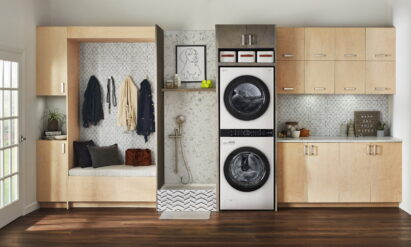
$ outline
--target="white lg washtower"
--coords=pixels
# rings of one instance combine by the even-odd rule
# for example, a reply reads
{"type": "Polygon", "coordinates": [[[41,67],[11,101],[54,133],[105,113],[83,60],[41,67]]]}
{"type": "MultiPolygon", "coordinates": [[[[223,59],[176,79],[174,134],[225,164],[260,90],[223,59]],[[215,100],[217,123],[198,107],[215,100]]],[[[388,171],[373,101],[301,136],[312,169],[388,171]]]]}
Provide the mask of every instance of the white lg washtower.
{"type": "Polygon", "coordinates": [[[274,67],[220,67],[219,94],[220,134],[220,210],[273,210],[275,206],[275,151],[274,128],[275,80],[274,67]]]}

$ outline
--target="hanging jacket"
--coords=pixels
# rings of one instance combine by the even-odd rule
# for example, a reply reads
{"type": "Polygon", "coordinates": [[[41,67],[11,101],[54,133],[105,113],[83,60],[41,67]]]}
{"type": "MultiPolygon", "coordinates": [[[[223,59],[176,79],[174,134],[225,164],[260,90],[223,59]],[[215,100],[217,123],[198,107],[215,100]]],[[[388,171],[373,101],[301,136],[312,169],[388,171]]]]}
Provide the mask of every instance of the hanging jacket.
{"type": "Polygon", "coordinates": [[[102,95],[100,83],[94,75],[90,77],[86,90],[84,94],[84,99],[82,111],[83,125],[86,128],[88,128],[90,123],[96,126],[100,120],[104,119],[104,114],[102,102],[102,95]]]}
{"type": "Polygon", "coordinates": [[[154,111],[154,107],[151,90],[151,86],[148,80],[143,80],[140,85],[140,94],[138,108],[137,132],[138,135],[144,135],[146,143],[148,141],[148,137],[151,133],[155,131],[154,111]]]}
{"type": "Polygon", "coordinates": [[[128,131],[136,129],[137,119],[137,101],[138,95],[137,97],[138,92],[137,88],[131,77],[127,76],[123,83],[121,84],[120,89],[120,103],[118,107],[118,111],[117,120],[118,125],[124,127],[128,131]]]}

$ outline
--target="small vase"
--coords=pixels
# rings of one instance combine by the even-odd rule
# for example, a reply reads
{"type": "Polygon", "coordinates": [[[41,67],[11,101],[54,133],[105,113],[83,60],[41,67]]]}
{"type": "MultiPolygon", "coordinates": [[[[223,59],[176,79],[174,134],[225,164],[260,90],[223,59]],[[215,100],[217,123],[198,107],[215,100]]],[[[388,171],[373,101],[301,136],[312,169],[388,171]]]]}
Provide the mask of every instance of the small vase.
{"type": "Polygon", "coordinates": [[[47,130],[50,131],[58,131],[59,129],[59,123],[57,119],[49,119],[48,121],[47,130]]]}
{"type": "Polygon", "coordinates": [[[384,137],[385,135],[385,131],[383,130],[377,130],[377,137],[384,137]]]}

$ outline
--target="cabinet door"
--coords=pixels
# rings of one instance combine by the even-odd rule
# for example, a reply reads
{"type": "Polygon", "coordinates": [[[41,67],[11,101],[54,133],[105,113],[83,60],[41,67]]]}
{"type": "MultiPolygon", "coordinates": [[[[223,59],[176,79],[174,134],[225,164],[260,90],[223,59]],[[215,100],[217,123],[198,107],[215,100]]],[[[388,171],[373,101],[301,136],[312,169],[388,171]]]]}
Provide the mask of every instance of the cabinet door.
{"type": "Polygon", "coordinates": [[[335,30],[336,40],[336,60],[365,60],[365,28],[336,28],[335,30]]]}
{"type": "Polygon", "coordinates": [[[366,94],[395,94],[396,88],[396,79],[395,66],[395,62],[388,62],[380,61],[382,62],[374,61],[366,61],[366,94]]]}
{"type": "Polygon", "coordinates": [[[277,28],[276,32],[277,42],[277,60],[304,60],[304,52],[305,32],[305,28],[296,28],[280,27],[282,28],[277,28]]]}
{"type": "Polygon", "coordinates": [[[371,202],[401,202],[402,194],[402,143],[373,143],[374,147],[373,154],[370,159],[371,195],[371,202]]]}
{"type": "Polygon", "coordinates": [[[366,28],[366,56],[367,60],[376,60],[391,61],[395,61],[396,57],[396,35],[395,28],[366,28]]]}
{"type": "Polygon", "coordinates": [[[41,202],[60,202],[67,201],[67,183],[68,173],[67,150],[67,141],[55,141],[41,140],[37,142],[37,200],[41,202]]]}
{"type": "Polygon", "coordinates": [[[353,203],[362,202],[370,202],[371,191],[370,162],[369,164],[370,156],[369,143],[340,143],[340,151],[338,171],[339,197],[339,202],[353,203]]]}
{"type": "Polygon", "coordinates": [[[305,60],[335,60],[335,28],[305,28],[305,60]]]}
{"type": "Polygon", "coordinates": [[[246,38],[246,26],[244,25],[216,25],[216,34],[217,44],[218,48],[245,48],[247,43],[246,38]]]}
{"type": "Polygon", "coordinates": [[[304,86],[304,76],[305,78],[304,70],[305,66],[304,61],[277,61],[277,94],[303,94],[305,89],[304,86]]]}
{"type": "Polygon", "coordinates": [[[36,60],[37,72],[36,76],[37,80],[37,95],[66,95],[67,73],[67,29],[64,27],[39,27],[37,30],[37,48],[36,60]]]}
{"type": "Polygon", "coordinates": [[[273,25],[247,25],[246,28],[247,29],[248,39],[249,39],[247,43],[249,48],[274,48],[275,46],[275,26],[273,25]]]}
{"type": "Polygon", "coordinates": [[[306,145],[302,143],[278,143],[278,163],[277,168],[278,176],[278,202],[307,202],[307,187],[305,158],[308,150],[304,148],[306,145]]]}
{"type": "Polygon", "coordinates": [[[335,94],[365,94],[365,61],[335,61],[335,94]]]}
{"type": "Polygon", "coordinates": [[[309,151],[310,155],[306,157],[307,184],[308,202],[338,202],[338,183],[339,151],[339,143],[309,143],[309,151]]]}
{"type": "Polygon", "coordinates": [[[334,94],[334,61],[305,61],[305,94],[334,94]]]}

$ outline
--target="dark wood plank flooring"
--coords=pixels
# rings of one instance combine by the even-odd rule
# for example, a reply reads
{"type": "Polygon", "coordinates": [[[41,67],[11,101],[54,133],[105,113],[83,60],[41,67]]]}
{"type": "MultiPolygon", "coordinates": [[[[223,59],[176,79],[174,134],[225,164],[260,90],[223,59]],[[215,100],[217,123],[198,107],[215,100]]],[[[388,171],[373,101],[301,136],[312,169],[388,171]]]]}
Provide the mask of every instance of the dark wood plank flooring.
{"type": "Polygon", "coordinates": [[[266,211],[252,212],[238,211],[213,214],[210,221],[182,221],[158,220],[158,213],[151,209],[73,209],[69,211],[61,209],[41,209],[17,220],[0,230],[0,247],[46,247],[51,246],[55,247],[82,246],[92,247],[135,246],[221,246],[225,247],[238,246],[348,246],[411,246],[411,216],[399,209],[391,208],[361,208],[329,209],[283,209],[276,213],[266,211]]]}

